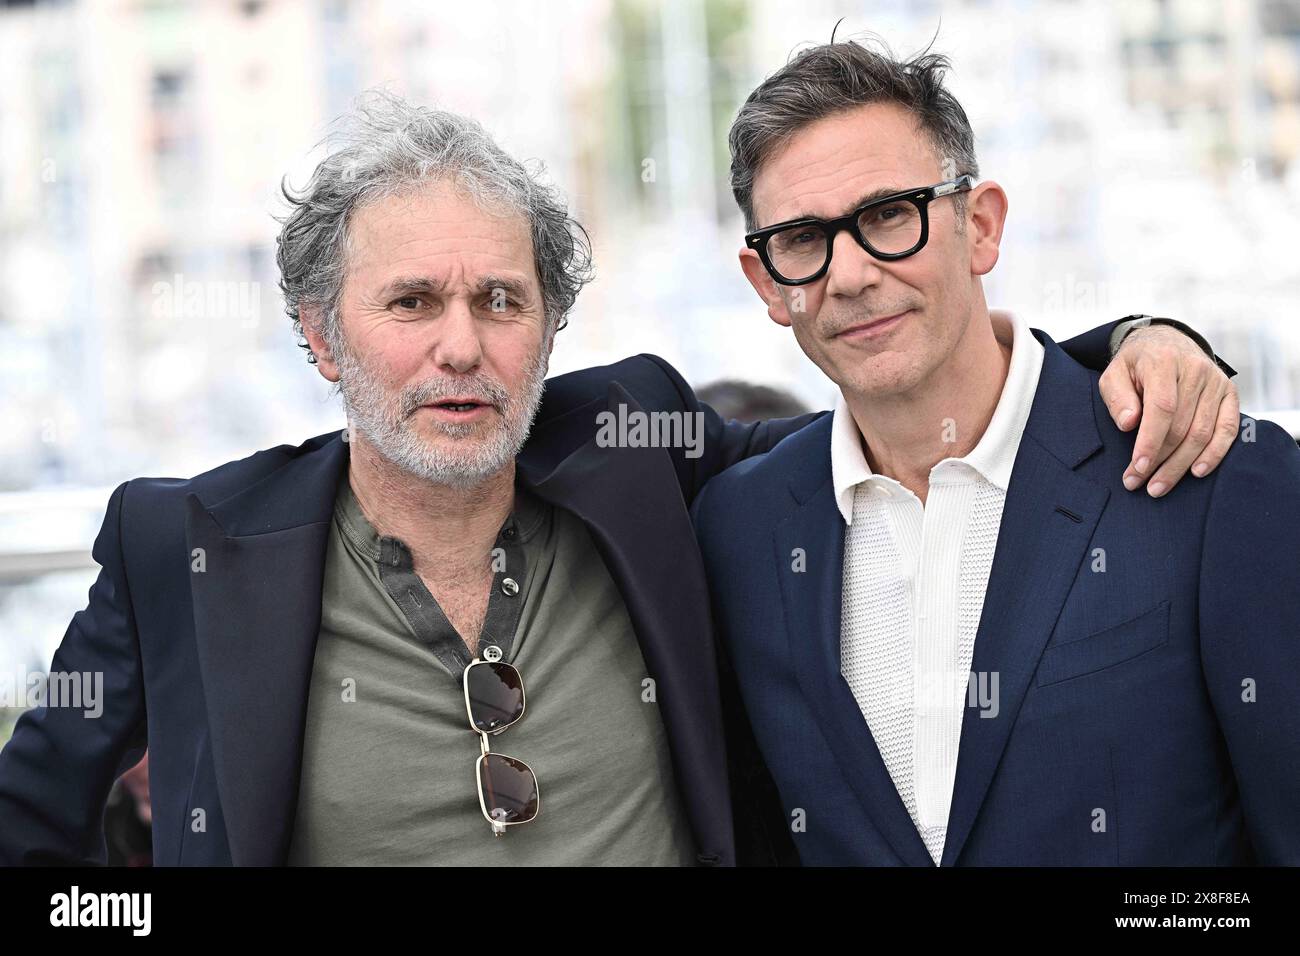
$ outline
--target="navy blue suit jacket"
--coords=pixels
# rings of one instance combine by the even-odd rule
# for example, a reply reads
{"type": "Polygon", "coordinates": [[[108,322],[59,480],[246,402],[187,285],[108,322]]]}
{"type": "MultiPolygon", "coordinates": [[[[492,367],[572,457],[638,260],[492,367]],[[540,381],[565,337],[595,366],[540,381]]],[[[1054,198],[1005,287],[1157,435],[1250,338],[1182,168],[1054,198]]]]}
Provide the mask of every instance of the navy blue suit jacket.
{"type": "MultiPolygon", "coordinates": [[[[1272,422],[1249,423],[1220,467],[1206,479],[1187,478],[1160,500],[1124,490],[1120,480],[1136,436],[1116,429],[1097,391],[1097,378],[1037,329],[1046,351],[1041,379],[1013,469],[974,652],[972,673],[999,674],[998,715],[981,718],[981,707],[966,706],[942,865],[1300,864],[1300,449],[1272,422]]],[[[830,413],[766,453],[737,464],[707,485],[693,511],[712,593],[716,630],[737,674],[746,712],[789,821],[802,823],[793,840],[804,864],[933,865],[888,772],[840,667],[841,580],[845,525],[835,503],[830,464],[830,413]],[[796,548],[805,555],[806,570],[797,570],[796,548]]]]}
{"type": "MultiPolygon", "coordinates": [[[[335,494],[348,462],[339,431],[266,450],[189,479],[136,478],[115,489],[92,553],[103,569],[54,656],[52,671],[104,673],[104,713],[87,720],[78,709],[40,707],[24,714],[0,756],[0,864],[104,862],[103,807],[113,780],[149,748],[154,864],[280,864],[286,859],[296,808],[308,688],[320,618],[324,559],[335,494]],[[192,571],[192,554],[201,547],[207,559],[203,573],[192,571]],[[205,830],[196,830],[196,809],[204,810],[205,830]]],[[[702,863],[771,862],[784,851],[775,798],[725,674],[717,672],[703,568],[687,509],[707,480],[744,457],[766,451],[817,416],[750,424],[722,421],[663,359],[645,355],[548,379],[542,405],[516,462],[519,480],[537,495],[583,520],[623,597],[662,711],[676,778],[702,863]],[[684,448],[600,446],[596,415],[619,408],[703,414],[702,455],[688,458],[684,448]]],[[[1081,360],[1100,369],[1107,363],[1111,322],[1066,343],[1081,360]]]]}

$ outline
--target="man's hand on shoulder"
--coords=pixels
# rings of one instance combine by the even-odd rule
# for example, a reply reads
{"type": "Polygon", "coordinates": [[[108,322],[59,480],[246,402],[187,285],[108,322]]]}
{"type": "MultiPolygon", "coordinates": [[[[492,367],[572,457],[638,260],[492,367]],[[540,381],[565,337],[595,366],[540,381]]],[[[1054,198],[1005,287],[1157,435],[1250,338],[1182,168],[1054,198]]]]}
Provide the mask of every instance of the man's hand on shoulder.
{"type": "Polygon", "coordinates": [[[1189,471],[1202,478],[1220,464],[1236,437],[1239,425],[1239,402],[1236,386],[1196,341],[1169,325],[1152,325],[1130,331],[1100,380],[1101,395],[1118,427],[1125,432],[1139,425],[1132,459],[1124,475],[1125,487],[1133,491],[1145,483],[1149,494],[1155,498],[1167,493],[1189,471]]]}

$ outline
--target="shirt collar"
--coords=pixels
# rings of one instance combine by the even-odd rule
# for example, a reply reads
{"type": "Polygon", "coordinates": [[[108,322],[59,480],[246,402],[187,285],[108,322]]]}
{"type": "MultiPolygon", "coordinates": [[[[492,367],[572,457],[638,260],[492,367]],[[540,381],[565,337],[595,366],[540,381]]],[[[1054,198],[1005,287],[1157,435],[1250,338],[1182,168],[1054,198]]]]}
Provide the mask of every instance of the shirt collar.
{"type": "MultiPolygon", "coordinates": [[[[1037,388],[1045,351],[1021,316],[996,309],[989,314],[1010,321],[1012,333],[1012,353],[1007,377],[990,423],[974,449],[962,459],[944,459],[931,471],[950,470],[958,461],[1004,491],[1008,488],[1012,469],[1037,388]]],[[[832,479],[837,505],[846,524],[852,524],[853,497],[856,486],[865,481],[890,489],[902,489],[902,485],[887,476],[874,474],[867,463],[860,432],[841,391],[833,415],[831,438],[831,461],[832,479]]]]}
{"type": "Polygon", "coordinates": [[[1007,377],[997,406],[988,427],[974,449],[962,460],[1003,491],[1007,491],[1019,446],[1035,397],[1044,358],[1044,348],[1033,335],[1024,319],[1011,312],[999,312],[1010,321],[1013,334],[1012,353],[1007,377]]]}
{"type": "Polygon", "coordinates": [[[837,399],[831,430],[831,465],[833,486],[838,507],[846,524],[851,524],[854,487],[874,476],[863,451],[861,435],[841,390],[837,399]]]}
{"type": "MultiPolygon", "coordinates": [[[[339,483],[335,500],[335,512],[343,532],[361,552],[379,561],[384,539],[366,517],[351,486],[349,476],[346,470],[339,483]]],[[[546,504],[525,487],[517,478],[515,484],[514,509],[498,533],[498,542],[504,535],[507,540],[517,540],[521,543],[529,541],[538,530],[545,516],[546,504]]],[[[398,538],[389,539],[401,543],[398,538]]]]}

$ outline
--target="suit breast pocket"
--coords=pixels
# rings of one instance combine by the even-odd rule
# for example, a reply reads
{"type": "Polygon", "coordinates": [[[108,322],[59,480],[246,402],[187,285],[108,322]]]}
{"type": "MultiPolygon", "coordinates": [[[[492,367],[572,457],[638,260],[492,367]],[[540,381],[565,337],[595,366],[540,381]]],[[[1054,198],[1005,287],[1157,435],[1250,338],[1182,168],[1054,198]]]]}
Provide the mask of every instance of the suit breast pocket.
{"type": "Polygon", "coordinates": [[[1165,601],[1148,611],[1128,620],[1079,639],[1046,647],[1037,670],[1036,685],[1044,686],[1093,673],[1128,661],[1165,644],[1169,637],[1169,602],[1165,601]]]}

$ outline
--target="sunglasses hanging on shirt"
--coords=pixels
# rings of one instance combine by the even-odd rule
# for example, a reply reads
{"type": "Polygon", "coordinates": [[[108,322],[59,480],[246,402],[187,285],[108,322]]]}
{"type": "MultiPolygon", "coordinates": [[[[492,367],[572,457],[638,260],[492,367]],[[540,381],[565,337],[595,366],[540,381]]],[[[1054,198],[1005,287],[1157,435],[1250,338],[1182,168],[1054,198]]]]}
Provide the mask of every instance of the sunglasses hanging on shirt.
{"type": "Polygon", "coordinates": [[[539,786],[533,770],[522,760],[490,751],[490,737],[500,734],[522,718],[526,706],[522,676],[513,665],[500,660],[500,650],[492,645],[484,649],[483,658],[471,662],[463,674],[465,701],[471,729],[480,735],[482,752],[475,765],[480,807],[496,836],[504,836],[507,827],[533,821],[540,811],[539,786]]]}

